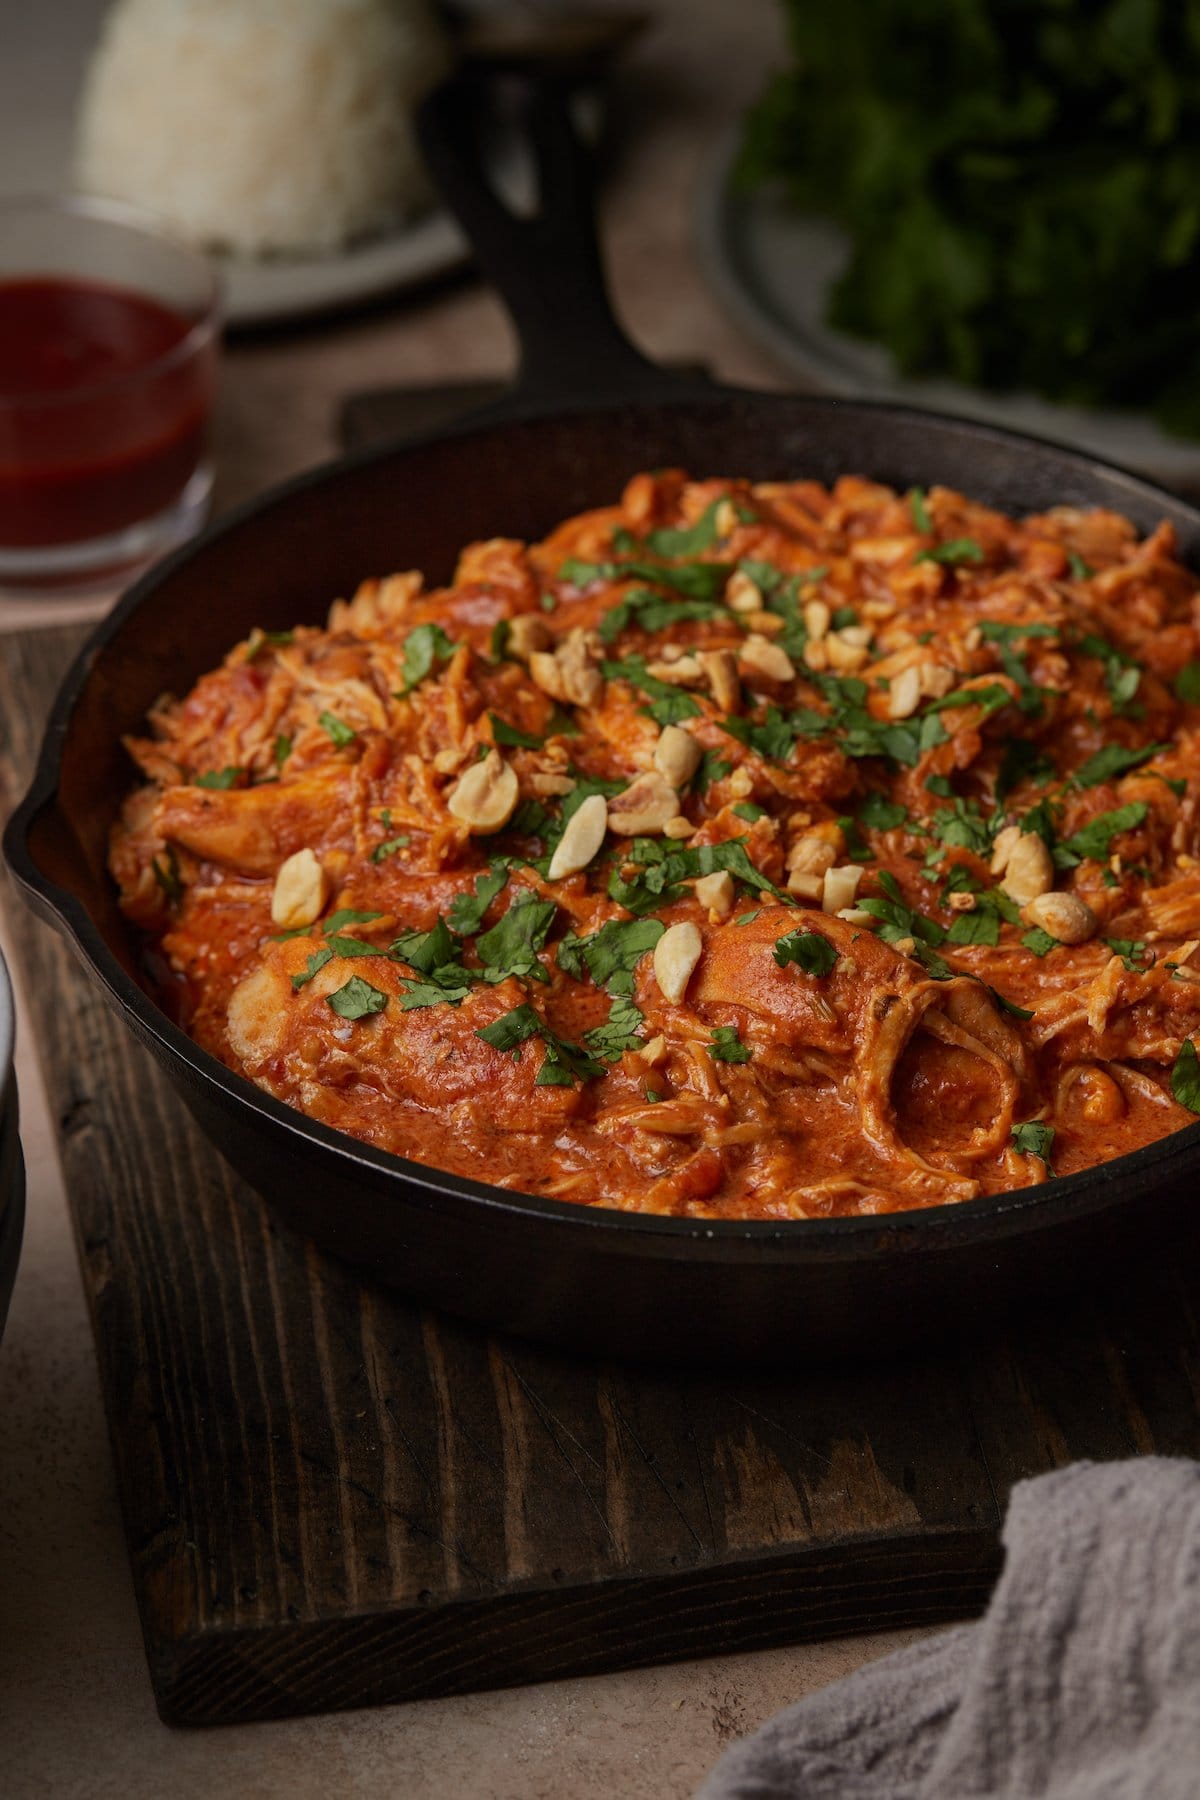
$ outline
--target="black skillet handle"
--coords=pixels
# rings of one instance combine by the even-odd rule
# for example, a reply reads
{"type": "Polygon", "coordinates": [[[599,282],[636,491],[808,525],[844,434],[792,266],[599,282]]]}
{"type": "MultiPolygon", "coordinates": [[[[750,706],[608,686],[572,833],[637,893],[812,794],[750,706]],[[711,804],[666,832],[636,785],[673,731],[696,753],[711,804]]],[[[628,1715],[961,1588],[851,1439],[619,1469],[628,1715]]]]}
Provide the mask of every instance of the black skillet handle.
{"type": "Polygon", "coordinates": [[[518,100],[518,123],[528,139],[538,171],[538,212],[528,219],[514,214],[492,188],[483,164],[478,124],[489,95],[489,78],[475,70],[453,77],[427,97],[418,112],[418,130],[424,155],[443,195],[465,229],[484,272],[500,292],[515,322],[520,344],[520,362],[514,390],[494,410],[509,413],[548,405],[677,397],[702,386],[702,378],[682,377],[651,362],[630,343],[615,319],[608,296],[595,225],[592,182],[587,153],[570,119],[567,88],[560,84],[517,77],[507,82],[518,100]]]}

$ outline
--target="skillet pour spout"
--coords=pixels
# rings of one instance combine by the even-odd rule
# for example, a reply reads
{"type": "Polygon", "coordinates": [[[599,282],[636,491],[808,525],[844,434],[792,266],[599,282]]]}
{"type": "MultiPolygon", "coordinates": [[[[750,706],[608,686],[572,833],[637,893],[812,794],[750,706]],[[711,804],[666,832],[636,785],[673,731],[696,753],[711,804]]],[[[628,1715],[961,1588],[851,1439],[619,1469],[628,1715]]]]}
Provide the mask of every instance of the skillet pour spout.
{"type": "Polygon", "coordinates": [[[538,539],[566,515],[609,502],[638,469],[666,465],[762,480],[856,472],[902,487],[951,483],[1010,513],[1062,505],[1113,507],[1145,532],[1170,519],[1186,560],[1200,558],[1200,512],[1134,476],[1052,444],[911,409],[719,388],[659,372],[626,342],[607,305],[590,219],[586,167],[555,95],[531,95],[531,135],[542,175],[539,219],[515,221],[486,186],[470,132],[470,92],[454,85],[427,102],[421,125],[431,164],[515,314],[522,341],[522,381],[501,405],[450,430],[333,462],[245,505],[141,578],[93,635],[66,679],[49,721],[36,775],[3,838],[9,865],[29,904],[61,934],[232,1165],[280,1216],[330,1251],[419,1300],[501,1329],[590,1353],[708,1364],[876,1353],[950,1328],[991,1323],[1003,1309],[1123,1275],[1130,1254],[1169,1239],[1189,1213],[1200,1167],[1200,1125],[1078,1176],[962,1204],[884,1217],[751,1223],[634,1215],[514,1194],[382,1153],[298,1114],[223,1067],[173,1025],[143,986],[139,949],[105,869],[108,833],[131,774],[121,743],[163,691],[184,692],[254,626],[273,631],[320,618],[329,599],[370,574],[417,566],[434,582],[448,579],[461,544],[498,535],[538,539]]]}

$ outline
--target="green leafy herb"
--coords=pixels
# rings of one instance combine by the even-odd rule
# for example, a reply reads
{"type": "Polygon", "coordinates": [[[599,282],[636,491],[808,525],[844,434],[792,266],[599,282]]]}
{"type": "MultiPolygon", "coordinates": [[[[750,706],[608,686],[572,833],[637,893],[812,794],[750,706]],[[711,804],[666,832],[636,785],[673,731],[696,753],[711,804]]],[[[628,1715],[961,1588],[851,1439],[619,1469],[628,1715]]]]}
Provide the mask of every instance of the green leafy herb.
{"type": "Polygon", "coordinates": [[[371,851],[371,861],[377,864],[383,861],[401,849],[407,847],[411,840],[409,834],[400,834],[382,842],[371,851]]]}
{"type": "Polygon", "coordinates": [[[1042,784],[1055,776],[1055,765],[1049,756],[1033,740],[1022,738],[1011,738],[1007,741],[996,780],[995,795],[997,806],[1001,805],[1011,792],[1024,781],[1042,784]]]}
{"type": "Polygon", "coordinates": [[[764,719],[758,722],[735,716],[724,719],[720,724],[723,730],[766,759],[782,762],[790,757],[795,741],[796,734],[793,722],[774,705],[767,706],[764,719]]]}
{"type": "Polygon", "coordinates": [[[323,922],[322,929],[326,936],[340,932],[347,926],[372,923],[382,917],[382,913],[375,911],[362,911],[349,908],[342,908],[337,910],[323,922]]]}
{"type": "Polygon", "coordinates": [[[319,714],[318,721],[336,746],[340,748],[348,745],[357,739],[357,732],[327,709],[319,714]]]}
{"type": "Polygon", "coordinates": [[[1171,1091],[1178,1103],[1193,1113],[1200,1114],[1200,1063],[1193,1040],[1189,1038],[1183,1041],[1171,1072],[1171,1091]]]}
{"type": "Polygon", "coordinates": [[[405,639],[402,669],[403,686],[400,692],[402,698],[431,673],[436,663],[447,661],[457,648],[438,624],[426,622],[416,627],[405,639]]]}
{"type": "Polygon", "coordinates": [[[716,517],[722,500],[711,502],[693,526],[676,528],[666,527],[653,530],[646,535],[645,546],[656,555],[671,558],[697,556],[714,547],[718,540],[716,517]]]}
{"type": "Polygon", "coordinates": [[[204,788],[226,791],[232,788],[244,771],[240,766],[228,766],[219,771],[209,771],[194,778],[193,785],[204,788]]]}
{"type": "Polygon", "coordinates": [[[697,794],[703,794],[709,786],[732,773],[732,764],[720,757],[716,751],[708,749],[703,752],[701,760],[693,780],[693,788],[697,794]]]}
{"type": "Polygon", "coordinates": [[[949,777],[937,774],[932,774],[925,779],[924,786],[927,791],[941,798],[954,799],[955,795],[953,785],[949,777]]]}
{"type": "Polygon", "coordinates": [[[700,599],[689,600],[669,597],[648,588],[637,588],[626,593],[620,602],[602,616],[598,628],[601,639],[610,646],[623,631],[634,625],[649,633],[676,626],[687,621],[705,621],[717,616],[723,609],[716,601],[700,599]]]}
{"type": "Polygon", "coordinates": [[[351,977],[345,985],[327,997],[327,1003],[334,1012],[345,1020],[356,1020],[381,1011],[386,1007],[388,996],[357,975],[351,977]]]}
{"type": "Polygon", "coordinates": [[[1146,967],[1153,964],[1154,957],[1143,940],[1135,940],[1112,938],[1104,938],[1104,942],[1113,953],[1121,957],[1125,969],[1130,972],[1143,972],[1146,967]]]}
{"type": "Polygon", "coordinates": [[[460,893],[452,900],[447,917],[449,928],[460,936],[472,936],[480,930],[487,910],[506,885],[509,871],[503,866],[494,864],[488,872],[479,876],[474,884],[473,894],[460,893]]]}
{"type": "Polygon", "coordinates": [[[733,922],[737,926],[747,926],[759,917],[761,909],[756,909],[738,916],[733,922]]]}
{"type": "Polygon", "coordinates": [[[731,565],[724,563],[659,564],[640,559],[618,562],[589,562],[573,558],[566,560],[559,569],[558,578],[580,588],[585,588],[594,582],[633,579],[671,588],[690,599],[713,600],[720,595],[731,572],[731,565]]]}
{"type": "Polygon", "coordinates": [[[535,734],[526,732],[512,725],[494,713],[489,713],[494,741],[496,745],[537,749],[543,746],[544,738],[535,734]]]}
{"type": "Polygon", "coordinates": [[[994,908],[977,906],[973,911],[957,913],[947,933],[947,941],[956,944],[980,944],[995,946],[999,943],[1000,917],[994,908]]]}
{"type": "Polygon", "coordinates": [[[1149,809],[1145,802],[1130,803],[1099,815],[1080,830],[1057,845],[1053,853],[1057,867],[1070,869],[1086,858],[1102,860],[1109,856],[1112,839],[1122,833],[1136,828],[1146,819],[1149,809]]]}
{"type": "Polygon", "coordinates": [[[309,955],[304,970],[291,976],[291,984],[294,991],[298,991],[333,958],[337,951],[330,945],[323,945],[309,955]]]}
{"type": "Polygon", "coordinates": [[[865,798],[858,809],[858,820],[866,828],[885,832],[896,828],[905,823],[908,817],[907,808],[901,803],[890,801],[881,793],[872,790],[865,798]]]}
{"type": "Polygon", "coordinates": [[[620,661],[603,661],[600,667],[607,679],[624,679],[651,699],[652,704],[642,710],[661,726],[679,723],[688,718],[700,716],[701,710],[696,701],[684,690],[662,681],[648,673],[644,659],[640,657],[630,657],[620,661]]]}
{"type": "Polygon", "coordinates": [[[609,921],[596,933],[581,939],[570,934],[558,946],[557,962],[559,969],[577,979],[582,979],[585,967],[595,984],[615,995],[632,995],[634,988],[634,969],[643,956],[654,948],[665,929],[661,919],[649,917],[622,921],[609,921]]]}
{"type": "Polygon", "coordinates": [[[294,640],[294,630],[266,631],[257,629],[251,633],[247,644],[246,663],[252,662],[268,647],[283,647],[292,644],[294,640]]]}
{"type": "Polygon", "coordinates": [[[274,739],[273,758],[277,769],[281,769],[291,753],[293,740],[291,736],[280,734],[274,739]]]}
{"type": "Polygon", "coordinates": [[[1142,670],[1134,659],[1098,634],[1086,634],[1080,641],[1079,648],[1103,662],[1105,683],[1114,713],[1119,716],[1140,717],[1144,709],[1135,700],[1140,684],[1142,670]]]}
{"type": "Polygon", "coordinates": [[[588,1079],[603,1073],[603,1065],[581,1049],[558,1038],[528,1003],[523,1003],[486,1027],[477,1029],[476,1035],[495,1049],[513,1054],[514,1060],[519,1059],[521,1046],[532,1037],[540,1036],[544,1044],[543,1062],[535,1078],[535,1085],[572,1085],[576,1079],[588,1079]]]}
{"type": "Polygon", "coordinates": [[[977,800],[955,798],[950,807],[936,809],[930,822],[930,828],[943,846],[968,849],[976,855],[985,856],[990,854],[993,838],[993,823],[999,824],[999,813],[993,813],[991,819],[984,819],[977,800]]]}
{"type": "Polygon", "coordinates": [[[960,710],[974,706],[981,707],[985,716],[1011,703],[1013,698],[1008,689],[996,682],[967,688],[960,688],[929,702],[925,710],[927,716],[949,710],[960,710]]]}
{"type": "Polygon", "coordinates": [[[935,979],[948,979],[953,972],[945,961],[935,954],[936,947],[945,941],[946,933],[939,923],[907,907],[895,877],[886,871],[879,876],[885,897],[868,897],[857,901],[858,906],[880,921],[878,934],[884,941],[894,944],[912,938],[916,947],[914,952],[935,979]]]}
{"type": "Polygon", "coordinates": [[[749,823],[753,823],[766,815],[766,809],[756,803],[748,801],[743,801],[735,804],[731,810],[738,817],[749,823]]]}
{"type": "Polygon", "coordinates": [[[635,838],[628,852],[628,860],[639,871],[627,879],[617,868],[609,879],[608,896],[635,914],[646,914],[683,896],[682,882],[725,870],[754,892],[770,892],[780,903],[792,905],[792,897],[774,885],[751,863],[742,838],[691,848],[666,848],[656,839],[635,838]]]}
{"type": "Polygon", "coordinates": [[[506,659],[511,631],[511,621],[499,618],[493,626],[489,641],[489,655],[493,663],[498,663],[506,659]]]}
{"type": "Polygon", "coordinates": [[[712,1039],[707,1047],[710,1055],[714,1060],[738,1064],[745,1063],[752,1059],[752,1050],[741,1042],[737,1028],[732,1026],[714,1027],[712,1039]]]}
{"type": "Polygon", "coordinates": [[[1068,560],[1072,576],[1077,580],[1086,580],[1092,577],[1094,570],[1076,550],[1068,550],[1068,560]]]}
{"type": "Polygon", "coordinates": [[[1188,705],[1200,705],[1200,661],[1193,660],[1188,662],[1179,672],[1173,683],[1174,691],[1179,700],[1188,705]]]}
{"type": "Polygon", "coordinates": [[[944,542],[934,547],[918,551],[913,558],[914,564],[929,561],[944,565],[955,566],[971,563],[980,564],[985,561],[983,547],[973,538],[963,537],[944,542]]]}
{"type": "Polygon", "coordinates": [[[1021,938],[1022,945],[1038,956],[1043,957],[1053,949],[1060,947],[1060,941],[1040,927],[1034,927],[1025,933],[1021,938]]]}
{"type": "Polygon", "coordinates": [[[909,498],[910,511],[915,529],[923,534],[931,535],[934,529],[933,522],[927,508],[925,490],[916,486],[910,491],[909,498]]]}
{"type": "Polygon", "coordinates": [[[803,972],[819,978],[827,976],[838,963],[838,953],[834,945],[823,934],[807,929],[797,929],[777,939],[772,953],[777,966],[784,967],[791,963],[797,964],[803,972]]]}
{"type": "Polygon", "coordinates": [[[1080,788],[1087,788],[1119,777],[1138,767],[1155,756],[1170,748],[1169,744],[1159,743],[1140,748],[1128,749],[1116,744],[1108,744],[1088,758],[1072,775],[1072,784],[1080,788]]]}
{"type": "Polygon", "coordinates": [[[1054,1174],[1049,1160],[1055,1136],[1055,1128],[1040,1121],[1030,1121],[1012,1127],[1013,1143],[1018,1152],[1024,1155],[1032,1155],[1042,1159],[1048,1174],[1054,1174]]]}
{"type": "Polygon", "coordinates": [[[554,900],[541,900],[528,891],[517,897],[496,925],[476,939],[476,949],[482,964],[482,978],[494,984],[510,976],[548,981],[550,977],[538,957],[557,911],[554,900]]]}
{"type": "Polygon", "coordinates": [[[644,1040],[641,1034],[643,1016],[630,997],[618,994],[612,1001],[608,1018],[604,1024],[592,1028],[583,1034],[583,1041],[591,1055],[607,1061],[617,1061],[624,1052],[638,1049],[644,1040]]]}

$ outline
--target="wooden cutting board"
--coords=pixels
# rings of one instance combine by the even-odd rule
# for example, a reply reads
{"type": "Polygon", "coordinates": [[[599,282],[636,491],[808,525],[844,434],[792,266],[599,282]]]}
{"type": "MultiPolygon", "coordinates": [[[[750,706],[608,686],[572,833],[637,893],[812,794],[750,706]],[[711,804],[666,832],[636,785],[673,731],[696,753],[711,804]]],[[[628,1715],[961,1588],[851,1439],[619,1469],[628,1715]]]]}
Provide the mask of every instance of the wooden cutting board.
{"type": "MultiPolygon", "coordinates": [[[[1147,1453],[1200,1454],[1200,1346],[1193,1304],[1196,1245],[1173,1244],[1118,1293],[1088,1296],[1069,1313],[984,1332],[978,1342],[864,1366],[701,1375],[581,1361],[440,1318],[370,1285],[282,1229],[200,1135],[170,1088],[51,933],[23,910],[8,884],[5,895],[55,1118],[94,1329],[130,1554],[154,1691],[168,1721],[225,1722],[408,1699],[970,1615],[983,1607],[1000,1565],[999,1525],[1012,1482],[1071,1460],[1147,1453]]],[[[82,634],[76,628],[0,639],[0,788],[8,810],[27,783],[50,698],[82,634]]]]}

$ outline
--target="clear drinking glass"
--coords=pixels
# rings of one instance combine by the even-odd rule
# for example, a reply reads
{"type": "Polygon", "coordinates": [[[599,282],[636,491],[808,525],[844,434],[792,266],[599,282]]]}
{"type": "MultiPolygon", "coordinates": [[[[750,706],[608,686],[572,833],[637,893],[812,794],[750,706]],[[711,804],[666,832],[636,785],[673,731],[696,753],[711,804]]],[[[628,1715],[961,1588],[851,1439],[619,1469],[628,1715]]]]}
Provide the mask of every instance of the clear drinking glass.
{"type": "Polygon", "coordinates": [[[0,589],[28,594],[110,588],[198,529],[206,514],[212,479],[206,450],[219,343],[219,291],[207,260],[126,207],[97,200],[69,198],[0,201],[0,589]]]}

